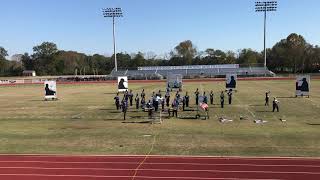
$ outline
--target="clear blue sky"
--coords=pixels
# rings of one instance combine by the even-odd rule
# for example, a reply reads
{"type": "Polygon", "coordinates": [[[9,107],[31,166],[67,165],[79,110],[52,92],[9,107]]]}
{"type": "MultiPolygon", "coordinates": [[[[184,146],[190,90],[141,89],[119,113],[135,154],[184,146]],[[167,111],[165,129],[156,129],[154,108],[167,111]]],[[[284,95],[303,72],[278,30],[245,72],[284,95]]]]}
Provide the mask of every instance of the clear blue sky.
{"type": "MultiPolygon", "coordinates": [[[[132,53],[140,51],[145,52],[152,51],[159,55],[169,52],[180,42],[184,40],[192,40],[200,51],[210,48],[236,51],[241,48],[251,48],[259,51],[263,50],[263,15],[254,11],[254,0],[144,0],[1,0],[1,7],[0,16],[1,20],[0,37],[0,45],[7,49],[10,55],[27,52],[32,53],[32,47],[44,41],[50,41],[56,43],[59,49],[72,50],[89,54],[112,54],[113,50],[112,41],[112,19],[103,18],[101,9],[105,7],[123,7],[124,17],[117,21],[117,35],[118,51],[132,53]]],[[[278,11],[269,13],[267,22],[268,28],[267,47],[271,47],[278,41],[288,36],[292,31],[304,36],[309,43],[320,45],[320,0],[278,0],[278,11]]]]}

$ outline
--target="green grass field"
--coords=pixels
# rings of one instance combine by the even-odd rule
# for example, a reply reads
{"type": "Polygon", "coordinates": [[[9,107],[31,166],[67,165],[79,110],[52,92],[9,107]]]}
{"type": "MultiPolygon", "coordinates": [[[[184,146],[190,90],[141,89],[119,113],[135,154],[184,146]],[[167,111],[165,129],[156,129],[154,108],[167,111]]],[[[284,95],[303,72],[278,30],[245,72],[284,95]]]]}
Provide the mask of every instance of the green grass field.
{"type": "MultiPolygon", "coordinates": [[[[241,156],[320,156],[320,80],[313,80],[311,86],[311,98],[293,98],[295,81],[238,81],[238,92],[234,94],[234,100],[232,105],[227,105],[222,110],[218,104],[218,92],[224,89],[224,82],[207,82],[185,83],[184,90],[188,90],[191,97],[191,105],[195,106],[193,92],[197,88],[208,93],[212,89],[215,93],[215,105],[210,108],[210,120],[166,119],[160,124],[122,123],[122,114],[115,110],[113,99],[116,90],[113,84],[58,85],[58,96],[60,100],[49,102],[43,101],[43,85],[0,86],[0,153],[31,153],[62,154],[133,154],[190,155],[241,156]],[[266,90],[271,90],[271,96],[277,96],[280,102],[280,113],[272,113],[270,108],[264,107],[264,94],[266,90]],[[222,124],[217,119],[222,116],[235,120],[233,122],[222,124]],[[269,121],[264,124],[257,124],[253,123],[254,118],[269,121]],[[249,120],[240,120],[239,116],[246,116],[249,120]],[[287,120],[287,122],[280,122],[280,118],[287,120]]],[[[164,90],[165,83],[153,83],[140,84],[129,84],[135,93],[140,92],[143,87],[149,97],[153,91],[164,90]]],[[[147,117],[146,113],[138,112],[132,107],[128,113],[128,121],[138,120],[139,116],[147,117]]],[[[181,115],[193,114],[191,112],[179,113],[181,115]]]]}

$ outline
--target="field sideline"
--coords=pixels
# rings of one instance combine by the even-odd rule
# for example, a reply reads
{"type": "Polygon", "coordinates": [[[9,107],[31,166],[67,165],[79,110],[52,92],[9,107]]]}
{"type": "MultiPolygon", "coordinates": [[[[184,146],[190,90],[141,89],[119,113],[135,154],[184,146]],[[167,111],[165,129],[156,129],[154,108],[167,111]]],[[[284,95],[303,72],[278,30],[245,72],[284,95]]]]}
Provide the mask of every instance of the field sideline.
{"type": "MultiPolygon", "coordinates": [[[[311,98],[294,98],[294,80],[268,81],[238,81],[238,91],[234,96],[233,104],[222,109],[217,104],[210,108],[210,120],[165,119],[163,124],[144,124],[122,123],[122,114],[116,111],[113,102],[114,93],[116,89],[112,83],[86,84],[59,84],[57,88],[60,101],[48,102],[43,101],[43,85],[0,86],[0,153],[47,154],[130,154],[143,155],[147,154],[156,155],[195,155],[226,156],[287,156],[320,157],[320,142],[318,138],[320,134],[320,111],[320,80],[314,79],[311,83],[311,98]],[[264,94],[266,90],[271,90],[271,95],[280,98],[280,113],[272,113],[270,108],[264,106],[264,94]],[[223,116],[235,120],[231,123],[221,124],[217,119],[223,116]],[[263,124],[253,124],[254,119],[262,119],[269,122],[263,124]],[[248,120],[240,120],[240,116],[248,117],[248,120]],[[279,118],[287,120],[287,122],[281,122],[279,118]]],[[[195,105],[193,94],[196,88],[207,93],[212,89],[215,93],[215,103],[218,104],[218,92],[224,89],[224,82],[220,81],[185,82],[184,87],[191,96],[191,105],[195,105]]],[[[151,96],[152,91],[164,90],[165,82],[155,83],[134,83],[128,86],[136,93],[140,93],[142,88],[146,89],[147,95],[151,96]]],[[[142,112],[138,112],[132,107],[128,114],[129,121],[144,119],[148,116],[142,112]]],[[[195,115],[189,111],[180,115],[195,115]]]]}

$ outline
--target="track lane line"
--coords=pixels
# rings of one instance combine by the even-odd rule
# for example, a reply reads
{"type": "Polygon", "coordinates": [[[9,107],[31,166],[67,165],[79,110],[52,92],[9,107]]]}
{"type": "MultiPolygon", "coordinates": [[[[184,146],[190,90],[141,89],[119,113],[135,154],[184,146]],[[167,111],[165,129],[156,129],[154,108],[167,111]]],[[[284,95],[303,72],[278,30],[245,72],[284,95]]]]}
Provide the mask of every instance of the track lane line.
{"type": "MultiPolygon", "coordinates": [[[[228,173],[254,173],[273,174],[303,174],[320,175],[320,172],[310,172],[300,171],[302,172],[296,171],[264,171],[254,170],[250,171],[246,170],[221,170],[205,169],[195,170],[175,169],[152,169],[142,168],[138,170],[141,171],[149,171],[168,172],[209,172],[228,173]]],[[[105,171],[109,171],[107,172],[114,171],[133,171],[137,170],[133,168],[129,169],[123,168],[124,169],[106,168],[51,168],[33,167],[7,167],[3,168],[0,168],[1,169],[24,169],[29,170],[27,169],[38,170],[76,170],[105,171]]]]}
{"type": "MultiPolygon", "coordinates": [[[[294,160],[320,160],[320,157],[295,157],[285,156],[281,157],[267,156],[196,156],[176,155],[149,155],[150,158],[175,158],[196,159],[208,159],[206,158],[213,159],[263,159],[272,159],[281,160],[285,159],[289,160],[293,159],[294,160]]],[[[83,155],[53,154],[0,154],[0,160],[3,156],[12,157],[22,157],[20,156],[27,157],[40,157],[61,158],[78,158],[76,157],[83,158],[138,158],[142,158],[146,156],[144,155],[83,155]]]]}
{"type": "MultiPolygon", "coordinates": [[[[150,162],[146,162],[142,164],[149,165],[182,165],[201,166],[244,166],[263,167],[305,167],[316,168],[320,168],[320,164],[318,165],[309,165],[291,164],[274,164],[276,165],[270,164],[260,164],[240,163],[172,163],[168,162],[160,163],[156,162],[154,163],[150,162]]],[[[4,168],[8,166],[1,166],[1,163],[15,163],[28,164],[37,163],[50,165],[51,164],[125,164],[136,165],[140,163],[138,162],[63,162],[39,161],[0,161],[0,168],[4,168]]],[[[17,167],[19,166],[15,166],[13,167],[17,167]]]]}
{"type": "MultiPolygon", "coordinates": [[[[36,162],[43,163],[138,163],[142,161],[107,161],[109,160],[103,161],[68,161],[56,160],[52,161],[48,160],[0,160],[0,163],[11,163],[9,162],[16,163],[38,163],[36,162]]],[[[311,160],[313,159],[308,160],[290,159],[197,159],[197,160],[207,161],[238,161],[240,165],[241,164],[244,164],[240,162],[242,161],[246,161],[261,162],[271,162],[275,161],[286,162],[286,161],[291,163],[295,161],[297,163],[315,162],[320,164],[320,160],[311,160]]],[[[173,159],[157,158],[150,158],[149,156],[148,162],[145,163],[169,163],[167,164],[176,163],[189,163],[189,161],[183,162],[166,162],[166,160],[175,160],[184,161],[188,159],[180,158],[173,159]],[[158,159],[165,161],[163,162],[154,161],[158,159]]],[[[211,163],[205,162],[204,164],[218,164],[219,163],[211,163]]],[[[199,161],[196,163],[202,164],[203,164],[201,161],[199,161]]],[[[256,163],[251,163],[254,164],[258,164],[256,163]]],[[[191,162],[194,164],[195,162],[191,162]]]]}
{"type": "MultiPolygon", "coordinates": [[[[85,175],[56,175],[38,174],[0,174],[0,176],[27,176],[46,177],[78,177],[97,178],[130,178],[133,176],[103,176],[85,175]]],[[[198,177],[161,177],[143,176],[136,176],[136,178],[151,179],[183,179],[202,180],[233,180],[236,178],[224,178],[198,177]]],[[[253,178],[255,179],[249,178],[237,178],[235,179],[242,180],[277,180],[279,179],[275,179],[253,178]]]]}

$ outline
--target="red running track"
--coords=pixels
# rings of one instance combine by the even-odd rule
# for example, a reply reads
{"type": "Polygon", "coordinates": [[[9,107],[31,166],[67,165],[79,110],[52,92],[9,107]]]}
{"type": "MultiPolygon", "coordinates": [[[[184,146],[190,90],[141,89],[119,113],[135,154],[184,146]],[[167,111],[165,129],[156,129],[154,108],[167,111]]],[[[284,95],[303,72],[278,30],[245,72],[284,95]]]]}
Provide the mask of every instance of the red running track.
{"type": "MultiPolygon", "coordinates": [[[[291,77],[242,77],[244,78],[240,77],[236,80],[243,81],[261,81],[263,80],[270,81],[281,80],[279,81],[286,80],[295,80],[295,78],[291,77]]],[[[117,84],[117,80],[107,80],[103,81],[70,81],[72,82],[57,81],[57,84],[70,84],[74,85],[89,84],[117,84]]],[[[183,82],[212,82],[225,81],[225,78],[203,78],[199,79],[183,79],[183,82]]],[[[129,80],[131,84],[132,83],[162,83],[167,81],[165,80],[129,80]]],[[[4,84],[0,84],[0,86],[7,86],[26,85],[32,85],[34,84],[43,85],[43,82],[39,83],[18,83],[4,84]]],[[[315,76],[311,78],[314,79],[320,79],[320,77],[316,76],[315,76]]]]}
{"type": "Polygon", "coordinates": [[[296,158],[252,158],[230,157],[204,157],[182,156],[75,156],[53,155],[0,155],[0,179],[3,180],[112,180],[187,180],[232,179],[289,179],[320,180],[320,159],[296,158]]]}

